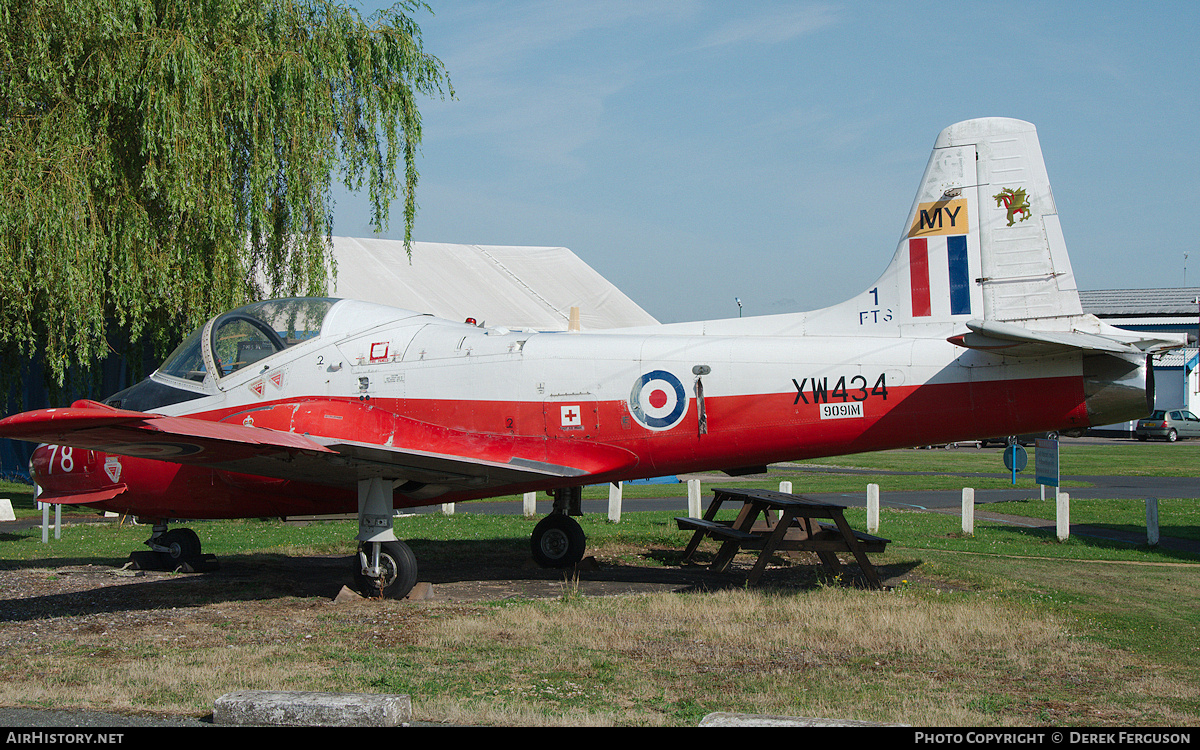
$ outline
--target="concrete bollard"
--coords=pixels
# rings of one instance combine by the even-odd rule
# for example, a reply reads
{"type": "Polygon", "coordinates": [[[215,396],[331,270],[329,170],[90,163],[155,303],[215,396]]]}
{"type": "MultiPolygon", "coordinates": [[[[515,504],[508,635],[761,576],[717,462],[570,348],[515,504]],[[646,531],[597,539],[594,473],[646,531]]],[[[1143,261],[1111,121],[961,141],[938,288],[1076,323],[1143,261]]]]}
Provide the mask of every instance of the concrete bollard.
{"type": "Polygon", "coordinates": [[[11,504],[11,500],[7,498],[0,498],[0,521],[12,521],[16,520],[14,511],[11,504]]]}
{"type": "Polygon", "coordinates": [[[536,492],[527,492],[523,494],[523,516],[530,517],[536,515],[536,492]]]}
{"type": "Polygon", "coordinates": [[[614,482],[609,484],[609,493],[608,518],[610,522],[619,523],[622,510],[622,500],[623,488],[621,482],[614,482]]]}
{"type": "Polygon", "coordinates": [[[1066,493],[1056,493],[1056,523],[1057,537],[1059,541],[1066,541],[1069,537],[1069,495],[1066,493]]]}
{"type": "MultiPolygon", "coordinates": [[[[780,482],[779,491],[786,494],[792,494],[792,488],[793,486],[791,481],[784,480],[780,482]]],[[[782,518],[783,513],[782,510],[773,511],[775,523],[779,522],[782,518]]]]}
{"type": "Polygon", "coordinates": [[[701,502],[700,495],[701,485],[699,479],[689,479],[687,483],[688,485],[688,517],[699,518],[701,514],[700,506],[701,502]]]}
{"type": "Polygon", "coordinates": [[[867,533],[872,534],[878,533],[879,529],[879,485],[871,483],[867,485],[867,533]]]}
{"type": "Polygon", "coordinates": [[[1146,498],[1146,513],[1147,545],[1153,547],[1159,545],[1159,523],[1158,498],[1146,498]]]}
{"type": "Polygon", "coordinates": [[[963,533],[974,536],[974,492],[973,488],[963,488],[961,504],[962,510],[962,527],[963,533]]]}
{"type": "Polygon", "coordinates": [[[244,690],[224,694],[214,702],[213,723],[217,725],[251,726],[354,727],[389,727],[402,726],[411,720],[411,698],[406,694],[340,694],[330,693],[244,690]]]}
{"type": "Polygon", "coordinates": [[[446,504],[441,504],[441,511],[443,515],[454,515],[455,510],[453,502],[446,504]]]}
{"type": "MultiPolygon", "coordinates": [[[[49,516],[51,503],[38,503],[41,507],[43,516],[42,521],[42,543],[48,543],[49,539],[49,516]]],[[[54,523],[54,539],[61,539],[61,513],[62,505],[59,503],[54,503],[55,522],[54,523]]]]}

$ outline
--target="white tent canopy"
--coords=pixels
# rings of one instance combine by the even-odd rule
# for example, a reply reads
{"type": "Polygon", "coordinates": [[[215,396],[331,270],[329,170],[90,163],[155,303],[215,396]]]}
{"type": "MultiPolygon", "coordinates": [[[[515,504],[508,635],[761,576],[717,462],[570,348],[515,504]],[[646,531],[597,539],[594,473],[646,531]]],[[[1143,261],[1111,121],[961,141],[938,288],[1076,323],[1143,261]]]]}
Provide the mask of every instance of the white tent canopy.
{"type": "Polygon", "coordinates": [[[330,283],[330,296],[358,299],[407,309],[453,320],[472,318],[485,325],[542,330],[567,330],[572,307],[579,308],[581,329],[594,330],[657,324],[656,320],[565,247],[488,246],[421,242],[413,242],[411,264],[401,240],[333,237],[333,246],[337,267],[336,280],[330,283]]]}

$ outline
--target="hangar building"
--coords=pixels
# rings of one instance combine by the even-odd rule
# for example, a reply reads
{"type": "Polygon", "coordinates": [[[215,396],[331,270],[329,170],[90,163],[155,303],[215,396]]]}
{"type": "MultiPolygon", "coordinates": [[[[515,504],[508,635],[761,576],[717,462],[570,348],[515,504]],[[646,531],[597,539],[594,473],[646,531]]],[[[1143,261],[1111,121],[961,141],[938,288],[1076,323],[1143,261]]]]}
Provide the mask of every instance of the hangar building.
{"type": "MultiPolygon", "coordinates": [[[[1200,335],[1200,288],[1186,288],[1100,290],[1079,292],[1083,312],[1094,315],[1117,327],[1142,332],[1188,333],[1189,347],[1164,354],[1154,361],[1155,385],[1155,409],[1185,409],[1200,414],[1200,372],[1197,342],[1200,335]]],[[[1131,422],[1106,427],[1105,432],[1133,431],[1135,424],[1131,422]]]]}

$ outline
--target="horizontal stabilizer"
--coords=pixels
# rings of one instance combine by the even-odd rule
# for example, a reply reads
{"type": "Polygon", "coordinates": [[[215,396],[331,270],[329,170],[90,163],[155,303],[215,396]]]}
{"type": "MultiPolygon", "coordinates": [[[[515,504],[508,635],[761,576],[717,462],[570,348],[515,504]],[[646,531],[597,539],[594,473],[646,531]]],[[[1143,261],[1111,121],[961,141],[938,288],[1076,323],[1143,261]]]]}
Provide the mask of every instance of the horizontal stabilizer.
{"type": "Polygon", "coordinates": [[[1141,355],[1160,352],[1183,346],[1185,342],[1178,339],[1157,337],[1147,338],[1131,332],[1120,332],[1113,335],[1098,334],[1079,331],[1051,331],[1033,330],[1019,325],[997,321],[972,320],[965,323],[971,332],[950,337],[950,342],[962,347],[1014,357],[1042,357],[1082,351],[1141,355]]]}

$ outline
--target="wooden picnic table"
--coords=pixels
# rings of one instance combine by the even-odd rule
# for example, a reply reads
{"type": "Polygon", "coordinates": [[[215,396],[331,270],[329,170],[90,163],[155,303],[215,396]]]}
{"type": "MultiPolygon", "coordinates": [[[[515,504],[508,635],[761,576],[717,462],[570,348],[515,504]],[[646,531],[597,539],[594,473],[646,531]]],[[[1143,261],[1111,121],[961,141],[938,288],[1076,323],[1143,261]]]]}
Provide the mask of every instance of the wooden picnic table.
{"type": "Polygon", "coordinates": [[[684,553],[683,560],[689,561],[705,537],[721,540],[722,544],[710,566],[713,572],[724,572],[740,549],[758,549],[760,554],[747,579],[748,584],[755,585],[772,555],[781,551],[813,551],[833,575],[842,571],[837,552],[852,553],[872,588],[882,588],[882,582],[867,556],[867,552],[883,552],[889,540],[854,531],[844,519],[844,506],[819,502],[793,494],[761,489],[716,489],[712,500],[702,518],[676,517],[679,529],[691,529],[695,532],[684,553]],[[717,512],[728,502],[743,504],[733,522],[716,520],[717,512]],[[820,519],[829,519],[833,524],[821,523],[820,519]],[[779,518],[773,517],[771,511],[778,512],[779,518]]]}

